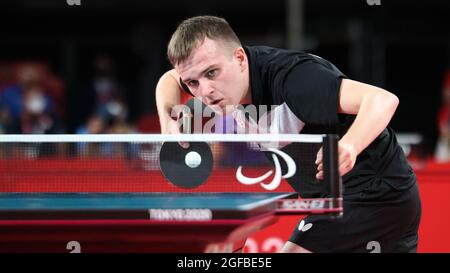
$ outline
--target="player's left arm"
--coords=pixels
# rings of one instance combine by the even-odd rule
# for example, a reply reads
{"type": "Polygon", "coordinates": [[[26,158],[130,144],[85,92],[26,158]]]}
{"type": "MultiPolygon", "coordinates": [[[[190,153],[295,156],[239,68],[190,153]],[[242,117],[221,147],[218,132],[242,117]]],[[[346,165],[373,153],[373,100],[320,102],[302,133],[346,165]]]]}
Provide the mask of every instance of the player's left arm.
{"type": "MultiPolygon", "coordinates": [[[[343,79],[341,83],[338,111],[340,113],[356,115],[354,122],[339,142],[339,171],[341,176],[347,173],[353,168],[357,155],[363,151],[387,126],[392,118],[399,103],[399,99],[393,94],[383,89],[370,85],[347,79],[343,79]]],[[[318,153],[316,161],[318,168],[317,178],[323,178],[323,174],[322,153],[318,153]]]]}

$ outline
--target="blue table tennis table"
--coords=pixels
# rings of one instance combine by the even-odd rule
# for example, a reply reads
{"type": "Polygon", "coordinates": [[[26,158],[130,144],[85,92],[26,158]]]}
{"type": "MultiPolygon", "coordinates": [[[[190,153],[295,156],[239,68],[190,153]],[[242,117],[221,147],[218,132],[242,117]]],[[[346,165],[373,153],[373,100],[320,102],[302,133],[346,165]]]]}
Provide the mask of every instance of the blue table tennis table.
{"type": "Polygon", "coordinates": [[[255,232],[276,222],[277,200],[295,198],[296,193],[0,193],[0,252],[233,252],[242,247],[246,239],[255,232]]]}

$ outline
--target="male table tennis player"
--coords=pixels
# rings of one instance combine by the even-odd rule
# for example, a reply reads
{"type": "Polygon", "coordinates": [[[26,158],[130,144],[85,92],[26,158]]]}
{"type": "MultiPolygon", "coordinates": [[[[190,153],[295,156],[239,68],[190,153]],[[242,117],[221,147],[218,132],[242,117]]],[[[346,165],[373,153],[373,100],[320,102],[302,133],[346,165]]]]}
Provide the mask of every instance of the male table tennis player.
{"type": "MultiPolygon", "coordinates": [[[[180,103],[181,92],[186,92],[200,99],[211,108],[226,111],[237,105],[278,105],[278,109],[271,111],[283,121],[273,131],[281,133],[311,133],[315,134],[338,133],[339,170],[344,186],[344,217],[334,220],[325,215],[311,215],[300,221],[281,251],[286,252],[415,252],[418,244],[418,230],[421,213],[421,203],[415,175],[396,139],[394,132],[388,125],[399,103],[399,99],[391,93],[380,88],[349,79],[332,64],[323,58],[303,52],[286,50],[262,46],[243,46],[235,33],[225,19],[212,16],[199,16],[187,19],[179,24],[168,45],[167,54],[173,68],[162,76],[156,88],[156,98],[162,133],[178,133],[180,129],[177,122],[170,116],[172,107],[180,103]]],[[[317,179],[323,179],[322,152],[318,151],[316,160],[317,168],[317,179]]]]}

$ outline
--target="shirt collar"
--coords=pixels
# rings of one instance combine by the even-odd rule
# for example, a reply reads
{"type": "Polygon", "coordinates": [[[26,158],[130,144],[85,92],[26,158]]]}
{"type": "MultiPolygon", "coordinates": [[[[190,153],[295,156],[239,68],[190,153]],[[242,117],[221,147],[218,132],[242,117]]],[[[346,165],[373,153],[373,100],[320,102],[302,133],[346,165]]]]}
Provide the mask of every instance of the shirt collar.
{"type": "Polygon", "coordinates": [[[257,57],[252,54],[253,53],[250,47],[245,46],[243,47],[247,55],[248,60],[249,72],[249,78],[251,91],[252,103],[254,105],[259,105],[263,103],[263,89],[261,84],[261,80],[259,72],[259,69],[255,61],[255,57],[257,57]]]}

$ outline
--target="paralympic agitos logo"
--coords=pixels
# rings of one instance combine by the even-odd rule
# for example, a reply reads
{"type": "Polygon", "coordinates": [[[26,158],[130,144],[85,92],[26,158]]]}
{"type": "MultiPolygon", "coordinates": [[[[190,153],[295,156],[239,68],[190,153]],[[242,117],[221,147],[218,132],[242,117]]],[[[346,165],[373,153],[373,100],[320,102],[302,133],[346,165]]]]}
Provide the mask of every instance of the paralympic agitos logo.
{"type": "Polygon", "coordinates": [[[289,178],[293,176],[296,172],[296,165],[293,159],[287,154],[279,150],[272,148],[268,148],[268,151],[273,152],[272,157],[275,167],[275,173],[273,176],[272,181],[268,182],[264,181],[273,174],[273,170],[268,171],[264,174],[258,177],[254,178],[248,177],[242,174],[242,166],[239,166],[236,172],[236,179],[241,183],[245,185],[252,185],[260,183],[263,188],[267,190],[274,190],[279,187],[281,182],[281,178],[289,178]],[[285,162],[287,166],[287,170],[286,174],[282,174],[281,166],[277,155],[281,157],[285,162]]]}

